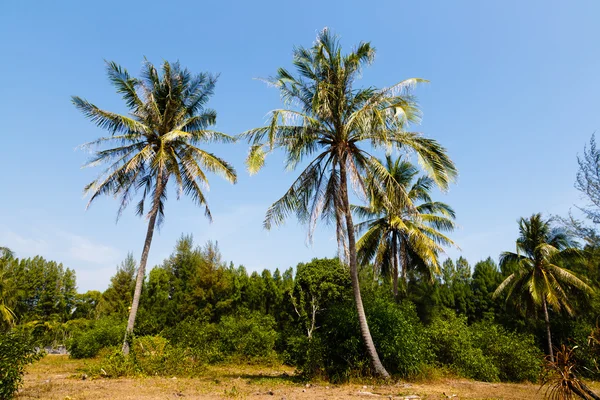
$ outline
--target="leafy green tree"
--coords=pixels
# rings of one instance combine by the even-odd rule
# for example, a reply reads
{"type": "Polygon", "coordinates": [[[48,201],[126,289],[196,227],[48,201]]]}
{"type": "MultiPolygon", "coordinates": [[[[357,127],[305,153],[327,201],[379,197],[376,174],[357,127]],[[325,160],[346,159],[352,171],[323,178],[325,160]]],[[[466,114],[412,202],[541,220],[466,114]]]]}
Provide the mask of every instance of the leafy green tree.
{"type": "Polygon", "coordinates": [[[517,252],[502,252],[500,260],[500,265],[512,265],[515,270],[496,289],[493,296],[498,296],[506,290],[507,299],[513,298],[518,307],[541,309],[544,315],[546,329],[548,350],[551,360],[554,360],[552,344],[548,305],[557,311],[564,309],[570,314],[574,313],[569,301],[569,289],[574,288],[589,293],[593,292],[589,286],[568,269],[564,267],[564,263],[580,258],[581,254],[566,232],[557,228],[552,228],[550,221],[543,219],[539,212],[528,218],[522,218],[518,221],[520,235],[516,242],[517,252]]]}
{"type": "Polygon", "coordinates": [[[389,376],[379,359],[369,330],[360,292],[354,228],[349,200],[348,179],[355,183],[359,191],[365,186],[363,176],[372,175],[378,182],[387,182],[386,188],[391,196],[407,197],[404,189],[395,184],[384,166],[364,148],[366,144],[415,150],[422,164],[438,185],[444,190],[456,175],[455,166],[446,154],[446,150],[435,141],[416,133],[407,131],[409,123],[418,121],[420,117],[419,109],[409,91],[420,79],[409,79],[384,89],[354,87],[355,80],[359,77],[362,67],[372,62],[376,50],[368,43],[360,43],[352,53],[343,55],[337,37],[325,28],[318,36],[312,48],[295,47],[293,61],[298,77],[281,68],[270,83],[279,89],[285,103],[298,105],[294,108],[273,110],[268,125],[247,131],[242,135],[252,143],[247,163],[250,173],[257,172],[264,164],[266,153],[279,148],[287,153],[287,167],[292,170],[302,162],[310,158],[308,165],[285,194],[268,209],[264,224],[266,228],[281,223],[290,213],[295,213],[300,220],[309,224],[309,238],[319,217],[335,223],[339,247],[348,249],[347,256],[362,335],[375,372],[384,378],[389,376]]]}
{"type": "Polygon", "coordinates": [[[293,290],[289,292],[295,312],[303,325],[305,329],[308,340],[312,339],[313,333],[318,327],[317,321],[318,315],[321,312],[334,302],[338,302],[348,298],[347,293],[347,289],[351,286],[346,269],[339,259],[313,259],[311,262],[298,264],[296,271],[296,278],[293,290]]]}
{"type": "Polygon", "coordinates": [[[27,259],[12,259],[4,264],[4,272],[13,285],[14,312],[20,322],[26,322],[39,320],[67,322],[75,308],[76,286],[75,272],[54,261],[49,261],[40,256],[27,259]]]}
{"type": "Polygon", "coordinates": [[[356,225],[357,232],[364,232],[357,244],[359,264],[366,266],[372,259],[375,267],[383,277],[391,277],[394,296],[398,297],[398,277],[400,272],[402,284],[402,291],[406,292],[408,271],[414,270],[430,278],[440,269],[438,256],[443,250],[443,246],[451,246],[455,244],[443,232],[452,231],[455,227],[454,221],[455,215],[454,210],[447,204],[433,201],[430,192],[434,185],[433,179],[424,176],[414,180],[419,170],[409,162],[400,158],[394,159],[388,154],[384,164],[394,184],[406,190],[410,204],[403,198],[393,198],[385,197],[390,192],[385,188],[386,182],[367,181],[367,192],[370,196],[369,206],[354,206],[355,213],[365,221],[356,225]]]}
{"type": "Polygon", "coordinates": [[[460,257],[454,262],[450,259],[445,260],[442,265],[441,273],[438,277],[439,281],[439,292],[441,303],[444,307],[454,310],[457,314],[469,315],[472,310],[471,273],[470,265],[464,257],[460,257]]]}
{"type": "Polygon", "coordinates": [[[488,259],[479,262],[475,264],[474,271],[472,275],[471,286],[473,297],[473,312],[472,319],[477,321],[482,320],[489,320],[493,319],[495,314],[499,311],[496,302],[492,297],[494,291],[502,281],[502,277],[497,265],[490,257],[488,259]]]}
{"type": "Polygon", "coordinates": [[[128,313],[129,309],[134,293],[136,281],[135,279],[136,265],[136,261],[132,253],[128,253],[127,257],[117,267],[117,271],[113,277],[111,277],[109,286],[102,295],[98,303],[98,312],[100,316],[116,315],[120,318],[124,318],[128,313]]]}
{"type": "Polygon", "coordinates": [[[82,113],[99,127],[108,130],[112,135],[89,143],[85,146],[98,148],[95,156],[87,165],[109,164],[108,168],[95,180],[85,187],[85,192],[91,194],[88,206],[101,195],[119,196],[121,200],[118,214],[119,216],[138,191],[142,192],[136,211],[140,216],[145,214],[147,199],[151,205],[147,212],[148,226],[136,281],[136,285],[123,346],[123,353],[129,353],[128,337],[133,330],[143,284],[147,260],[155,227],[163,221],[169,181],[175,183],[178,198],[184,193],[205,209],[205,215],[211,220],[211,215],[202,188],[209,184],[205,171],[215,172],[234,184],[237,178],[234,168],[227,162],[211,153],[196,147],[200,144],[217,141],[232,142],[234,138],[207,128],[216,122],[216,111],[204,108],[213,91],[217,77],[203,73],[194,76],[189,70],[180,67],[178,62],[172,64],[166,61],[162,64],[162,75],[150,62],[145,61],[140,79],[131,77],[127,71],[112,61],[107,66],[109,80],[122,96],[130,112],[129,117],[103,110],[85,100],[75,96],[71,100],[82,113]]]}
{"type": "Polygon", "coordinates": [[[102,298],[102,293],[98,291],[94,290],[90,290],[86,292],[80,294],[78,293],[75,297],[75,309],[72,315],[72,319],[96,319],[97,315],[97,308],[102,298]]]}

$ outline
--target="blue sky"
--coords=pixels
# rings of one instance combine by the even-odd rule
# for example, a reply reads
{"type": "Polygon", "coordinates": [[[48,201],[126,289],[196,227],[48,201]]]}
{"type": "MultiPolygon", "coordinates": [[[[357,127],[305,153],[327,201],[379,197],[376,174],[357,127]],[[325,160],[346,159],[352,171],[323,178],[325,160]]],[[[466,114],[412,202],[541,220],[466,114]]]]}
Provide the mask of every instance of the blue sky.
{"type": "MultiPolygon", "coordinates": [[[[408,77],[422,77],[432,82],[416,89],[424,114],[423,124],[415,128],[445,144],[461,173],[457,184],[439,198],[456,208],[460,229],[452,236],[463,251],[450,250],[450,256],[464,255],[472,262],[513,249],[517,231],[516,218],[536,212],[566,214],[573,204],[583,204],[573,185],[577,167],[576,156],[600,125],[600,53],[598,44],[600,3],[593,1],[419,1],[371,2],[276,1],[202,2],[109,1],[5,2],[0,8],[0,122],[0,169],[3,173],[0,194],[0,244],[14,249],[20,258],[40,254],[77,270],[79,290],[104,289],[118,264],[130,250],[139,258],[147,223],[130,208],[116,225],[117,202],[110,198],[101,199],[86,212],[82,189],[100,169],[79,169],[89,155],[75,147],[104,134],[81,116],[69,101],[76,94],[112,111],[125,112],[124,104],[107,81],[103,59],[114,60],[137,75],[144,56],[155,63],[176,59],[193,71],[221,73],[211,105],[218,113],[218,130],[234,134],[262,124],[268,111],[280,105],[278,93],[253,78],[270,76],[281,66],[290,67],[293,45],[310,46],[319,30],[327,26],[340,35],[343,46],[348,49],[363,39],[377,47],[377,58],[357,85],[387,86],[408,77]]],[[[168,256],[181,233],[192,233],[198,243],[217,239],[224,257],[251,270],[286,268],[313,257],[335,255],[334,230],[320,227],[313,245],[307,247],[305,229],[291,218],[285,226],[268,232],[261,228],[265,210],[290,184],[296,173],[283,171],[282,156],[271,157],[262,173],[249,177],[243,163],[247,148],[245,144],[210,148],[236,165],[240,182],[234,186],[212,176],[209,200],[215,223],[210,224],[189,200],[176,201],[173,192],[166,208],[167,220],[154,240],[149,263],[154,266],[168,256]]]]}

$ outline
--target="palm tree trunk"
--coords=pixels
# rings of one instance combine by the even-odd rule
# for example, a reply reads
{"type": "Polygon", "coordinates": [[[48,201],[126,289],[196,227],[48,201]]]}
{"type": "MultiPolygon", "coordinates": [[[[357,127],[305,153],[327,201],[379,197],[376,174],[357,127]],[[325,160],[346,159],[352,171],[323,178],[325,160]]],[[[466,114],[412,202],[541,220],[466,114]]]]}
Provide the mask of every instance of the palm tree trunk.
{"type": "Polygon", "coordinates": [[[551,334],[549,316],[547,306],[546,298],[544,296],[542,305],[543,305],[544,316],[545,320],[547,335],[548,353],[550,357],[551,362],[554,362],[554,357],[552,345],[551,334]]]}
{"type": "Polygon", "coordinates": [[[133,332],[144,280],[147,261],[159,210],[160,196],[164,187],[162,180],[162,175],[160,171],[157,177],[156,190],[153,201],[153,206],[150,215],[146,237],[141,257],[136,280],[136,284],[132,304],[130,310],[126,331],[122,348],[122,352],[124,355],[128,355],[130,350],[129,342],[129,338],[133,332]]]}
{"type": "Polygon", "coordinates": [[[398,263],[397,244],[397,240],[396,233],[392,233],[392,258],[393,290],[394,299],[398,300],[398,263]]]}
{"type": "Polygon", "coordinates": [[[407,276],[408,264],[407,255],[406,242],[404,238],[401,239],[400,255],[402,262],[402,275],[403,293],[406,297],[407,285],[407,276]]]}
{"type": "Polygon", "coordinates": [[[349,262],[353,292],[358,315],[360,329],[367,351],[376,374],[385,379],[389,379],[390,375],[382,364],[380,360],[370,333],[362,301],[359,284],[356,245],[354,229],[349,203],[347,184],[346,167],[343,160],[340,164],[340,178],[342,203],[346,220],[346,226],[348,238],[349,262]]]}

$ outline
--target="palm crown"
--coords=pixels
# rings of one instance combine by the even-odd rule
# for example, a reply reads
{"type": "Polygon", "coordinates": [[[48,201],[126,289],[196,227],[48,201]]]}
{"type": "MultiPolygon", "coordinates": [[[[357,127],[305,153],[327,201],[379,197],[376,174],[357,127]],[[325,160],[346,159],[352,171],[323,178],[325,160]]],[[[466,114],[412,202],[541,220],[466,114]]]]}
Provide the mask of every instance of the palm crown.
{"type": "Polygon", "coordinates": [[[545,302],[557,310],[565,309],[571,315],[573,311],[569,304],[568,288],[573,287],[586,292],[591,292],[591,288],[574,274],[563,266],[564,262],[573,261],[581,256],[575,244],[564,230],[557,228],[552,228],[549,221],[545,221],[540,214],[535,214],[527,219],[523,218],[519,219],[519,229],[520,235],[516,242],[517,252],[505,252],[501,254],[500,265],[504,267],[513,267],[517,270],[507,277],[494,293],[495,297],[506,290],[508,298],[514,298],[518,305],[525,307],[540,307],[545,302]]]}
{"type": "Polygon", "coordinates": [[[439,271],[439,254],[443,252],[445,246],[454,246],[453,241],[442,233],[452,231],[455,227],[454,219],[455,215],[454,210],[447,204],[432,200],[430,192],[433,187],[433,180],[429,177],[423,176],[416,178],[419,170],[409,162],[401,158],[393,159],[388,155],[385,161],[386,169],[397,185],[407,190],[408,203],[401,198],[389,199],[385,197],[386,190],[381,191],[377,182],[368,181],[367,185],[370,202],[369,206],[353,206],[354,211],[363,221],[356,225],[357,232],[364,232],[357,244],[359,263],[364,265],[373,260],[375,269],[383,276],[392,276],[394,285],[394,293],[397,294],[398,287],[397,282],[399,261],[402,268],[403,284],[406,284],[406,275],[409,269],[415,269],[427,276],[439,271]]]}
{"type": "Polygon", "coordinates": [[[208,186],[208,180],[203,169],[223,176],[232,183],[236,181],[235,169],[225,161],[211,153],[197,147],[198,144],[212,141],[231,142],[234,138],[208,128],[216,123],[216,111],[203,108],[215,89],[216,77],[204,73],[194,76],[186,69],[182,69],[178,63],[163,62],[162,77],[153,65],[145,61],[141,79],[132,78],[126,70],[112,62],[107,64],[108,75],[111,82],[123,97],[130,111],[128,116],[105,111],[85,100],[74,96],[73,101],[76,107],[100,127],[109,131],[112,135],[87,143],[84,147],[104,147],[112,143],[114,147],[98,150],[93,158],[86,166],[110,164],[101,176],[86,186],[85,192],[91,194],[89,205],[102,194],[120,196],[119,216],[137,191],[141,191],[141,198],[137,205],[137,214],[144,214],[146,198],[152,196],[152,210],[157,210],[159,225],[164,216],[164,202],[167,196],[167,183],[172,180],[176,182],[178,198],[182,193],[190,196],[196,203],[204,207],[207,217],[212,218],[202,189],[208,186]]]}
{"type": "Polygon", "coordinates": [[[367,143],[375,147],[398,147],[415,150],[419,159],[439,187],[446,189],[456,175],[455,166],[438,143],[417,133],[406,131],[408,123],[420,121],[420,111],[409,89],[422,79],[408,79],[388,88],[378,89],[372,87],[356,89],[354,84],[363,66],[374,60],[375,50],[369,43],[362,43],[349,55],[342,55],[337,37],[325,30],[320,33],[314,46],[309,49],[295,48],[293,62],[299,76],[295,77],[282,67],[268,82],[279,89],[285,103],[295,107],[271,111],[269,125],[247,131],[243,135],[253,143],[247,161],[250,172],[254,173],[263,166],[266,153],[280,147],[287,153],[286,165],[291,170],[308,157],[311,161],[283,197],[272,205],[266,214],[265,225],[268,229],[274,223],[281,223],[288,214],[295,212],[300,220],[314,224],[320,215],[331,221],[340,221],[340,200],[342,173],[349,177],[359,191],[364,191],[364,176],[375,176],[379,182],[389,182],[389,191],[397,197],[407,197],[403,188],[395,184],[384,166],[362,146],[367,143]]]}

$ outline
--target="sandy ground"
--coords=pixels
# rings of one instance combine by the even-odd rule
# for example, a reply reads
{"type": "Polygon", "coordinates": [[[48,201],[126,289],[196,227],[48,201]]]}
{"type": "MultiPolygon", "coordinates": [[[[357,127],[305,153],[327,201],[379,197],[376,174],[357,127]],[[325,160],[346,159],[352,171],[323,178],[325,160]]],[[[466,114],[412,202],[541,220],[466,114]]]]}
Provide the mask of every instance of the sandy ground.
{"type": "MultiPolygon", "coordinates": [[[[457,379],[443,379],[432,382],[402,382],[386,385],[374,384],[368,381],[341,385],[333,385],[323,382],[308,384],[298,382],[293,376],[293,369],[284,366],[276,367],[247,366],[243,365],[210,367],[202,376],[195,378],[163,378],[81,379],[81,372],[77,370],[85,364],[80,360],[71,360],[65,356],[46,356],[43,360],[29,367],[23,386],[16,399],[58,399],[62,400],[99,399],[220,399],[225,398],[286,400],[299,399],[347,399],[351,398],[364,399],[448,399],[540,399],[544,397],[544,388],[540,392],[537,384],[496,384],[457,379]]],[[[600,385],[593,383],[591,387],[598,390],[600,385]]]]}

